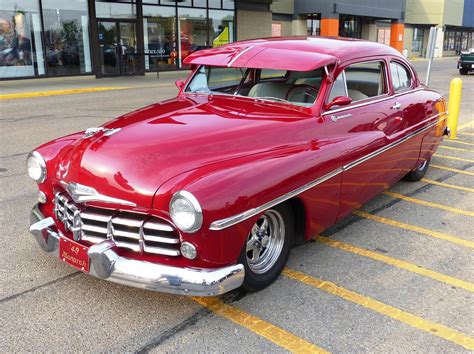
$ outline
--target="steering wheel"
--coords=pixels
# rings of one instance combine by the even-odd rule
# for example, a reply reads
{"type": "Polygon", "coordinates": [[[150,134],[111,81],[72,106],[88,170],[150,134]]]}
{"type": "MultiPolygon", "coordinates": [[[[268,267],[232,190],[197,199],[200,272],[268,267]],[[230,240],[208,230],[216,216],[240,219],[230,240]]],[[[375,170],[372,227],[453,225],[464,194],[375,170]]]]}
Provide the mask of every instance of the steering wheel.
{"type": "Polygon", "coordinates": [[[311,98],[313,102],[317,99],[318,89],[310,85],[306,84],[295,84],[287,91],[285,99],[288,101],[292,102],[292,98],[294,98],[297,94],[301,94],[302,93],[304,97],[304,99],[303,103],[308,103],[311,98]]]}

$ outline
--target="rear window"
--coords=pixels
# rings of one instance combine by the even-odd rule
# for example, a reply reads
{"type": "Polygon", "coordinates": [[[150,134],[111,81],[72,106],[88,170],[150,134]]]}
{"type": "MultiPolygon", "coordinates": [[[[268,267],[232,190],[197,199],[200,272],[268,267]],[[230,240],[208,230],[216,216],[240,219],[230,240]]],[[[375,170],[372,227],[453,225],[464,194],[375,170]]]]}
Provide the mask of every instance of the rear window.
{"type": "Polygon", "coordinates": [[[261,69],[260,74],[260,79],[263,80],[279,79],[283,79],[286,77],[287,73],[287,71],[286,70],[266,69],[261,69]]]}

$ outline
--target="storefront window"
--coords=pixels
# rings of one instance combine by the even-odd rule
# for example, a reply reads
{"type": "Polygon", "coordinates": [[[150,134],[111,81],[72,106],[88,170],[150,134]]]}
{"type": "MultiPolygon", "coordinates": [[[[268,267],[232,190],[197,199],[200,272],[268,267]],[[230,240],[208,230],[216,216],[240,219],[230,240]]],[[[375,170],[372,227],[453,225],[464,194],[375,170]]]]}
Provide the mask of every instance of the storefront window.
{"type": "Polygon", "coordinates": [[[320,15],[314,14],[311,14],[307,15],[307,35],[310,36],[319,36],[320,34],[320,15]]]}
{"type": "Polygon", "coordinates": [[[100,2],[96,1],[95,5],[96,13],[96,18],[136,18],[136,6],[134,3],[130,3],[100,2]]]}
{"type": "Polygon", "coordinates": [[[145,70],[167,70],[176,68],[177,60],[177,54],[176,41],[177,37],[176,28],[176,16],[174,7],[154,6],[143,6],[143,10],[145,63],[145,70]]]}
{"type": "Polygon", "coordinates": [[[217,47],[234,41],[234,11],[214,10],[209,10],[210,32],[210,39],[213,47],[217,47]]]}
{"type": "Polygon", "coordinates": [[[412,50],[414,52],[420,52],[422,51],[423,41],[423,29],[414,27],[416,28],[413,28],[412,50]]]}
{"type": "Polygon", "coordinates": [[[51,76],[86,73],[92,71],[89,37],[89,32],[87,0],[78,0],[65,2],[61,0],[42,0],[43,9],[44,31],[46,54],[46,61],[49,76],[51,76]]]}
{"type": "Polygon", "coordinates": [[[208,34],[207,17],[207,11],[203,9],[178,8],[178,42],[179,52],[178,63],[180,68],[183,66],[182,63],[187,56],[195,51],[209,47],[207,38],[208,34]]]}
{"type": "Polygon", "coordinates": [[[223,9],[228,9],[232,10],[236,7],[235,6],[234,0],[223,0],[223,9]]]}
{"type": "Polygon", "coordinates": [[[13,0],[13,1],[0,1],[0,78],[24,77],[45,74],[44,67],[41,37],[41,25],[39,13],[39,5],[37,0],[13,0]]]}
{"type": "Polygon", "coordinates": [[[353,16],[345,16],[345,15],[340,17],[340,25],[339,32],[340,36],[344,37],[355,38],[362,38],[361,35],[361,20],[359,17],[353,16]]]}
{"type": "Polygon", "coordinates": [[[209,7],[212,8],[221,8],[222,4],[221,0],[208,0],[209,7]]]}

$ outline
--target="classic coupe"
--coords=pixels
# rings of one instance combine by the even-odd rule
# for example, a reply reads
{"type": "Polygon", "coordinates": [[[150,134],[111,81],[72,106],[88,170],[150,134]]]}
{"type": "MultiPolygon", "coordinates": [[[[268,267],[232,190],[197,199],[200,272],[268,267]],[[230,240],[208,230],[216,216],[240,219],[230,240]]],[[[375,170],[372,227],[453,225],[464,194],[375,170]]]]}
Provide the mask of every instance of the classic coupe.
{"type": "Polygon", "coordinates": [[[441,95],[422,85],[410,63],[395,50],[382,44],[342,38],[289,37],[243,41],[190,54],[183,62],[192,70],[187,80],[176,82],[179,92],[176,97],[126,114],[104,125],[53,140],[35,149],[27,158],[27,171],[39,188],[38,204],[32,209],[30,230],[43,250],[85,273],[117,283],[164,292],[202,296],[218,295],[242,286],[251,292],[270,285],[283,269],[292,247],[311,239],[402,178],[419,181],[427,171],[430,159],[447,130],[445,101],[441,95]]]}

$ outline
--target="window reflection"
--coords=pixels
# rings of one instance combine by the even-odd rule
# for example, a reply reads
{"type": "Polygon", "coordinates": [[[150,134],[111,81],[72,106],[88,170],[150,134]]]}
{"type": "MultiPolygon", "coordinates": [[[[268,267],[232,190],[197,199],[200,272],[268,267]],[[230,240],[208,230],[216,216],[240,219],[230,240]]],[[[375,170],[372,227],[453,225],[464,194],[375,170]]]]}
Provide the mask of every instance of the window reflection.
{"type": "Polygon", "coordinates": [[[43,0],[43,15],[45,35],[46,59],[49,74],[54,76],[58,75],[75,74],[91,72],[92,68],[90,52],[88,22],[88,13],[86,0],[79,0],[64,2],[60,0],[43,0]]]}
{"type": "Polygon", "coordinates": [[[207,34],[207,14],[205,9],[198,9],[178,8],[178,14],[179,22],[178,20],[179,49],[180,49],[178,62],[179,67],[183,67],[182,63],[185,58],[192,53],[198,50],[203,49],[208,47],[207,34]]]}
{"type": "Polygon", "coordinates": [[[171,7],[155,6],[144,6],[143,9],[145,63],[145,70],[158,70],[175,69],[177,57],[176,42],[177,36],[175,22],[176,18],[175,13],[175,8],[171,7]]]}
{"type": "Polygon", "coordinates": [[[39,76],[45,73],[44,68],[41,36],[41,28],[38,2],[31,0],[18,0],[16,1],[0,1],[0,78],[34,76],[35,74],[34,64],[36,60],[39,76]],[[36,57],[33,53],[36,52],[36,57]]]}
{"type": "Polygon", "coordinates": [[[234,17],[232,11],[209,10],[210,32],[210,39],[213,47],[224,45],[234,41],[234,17]]]}

